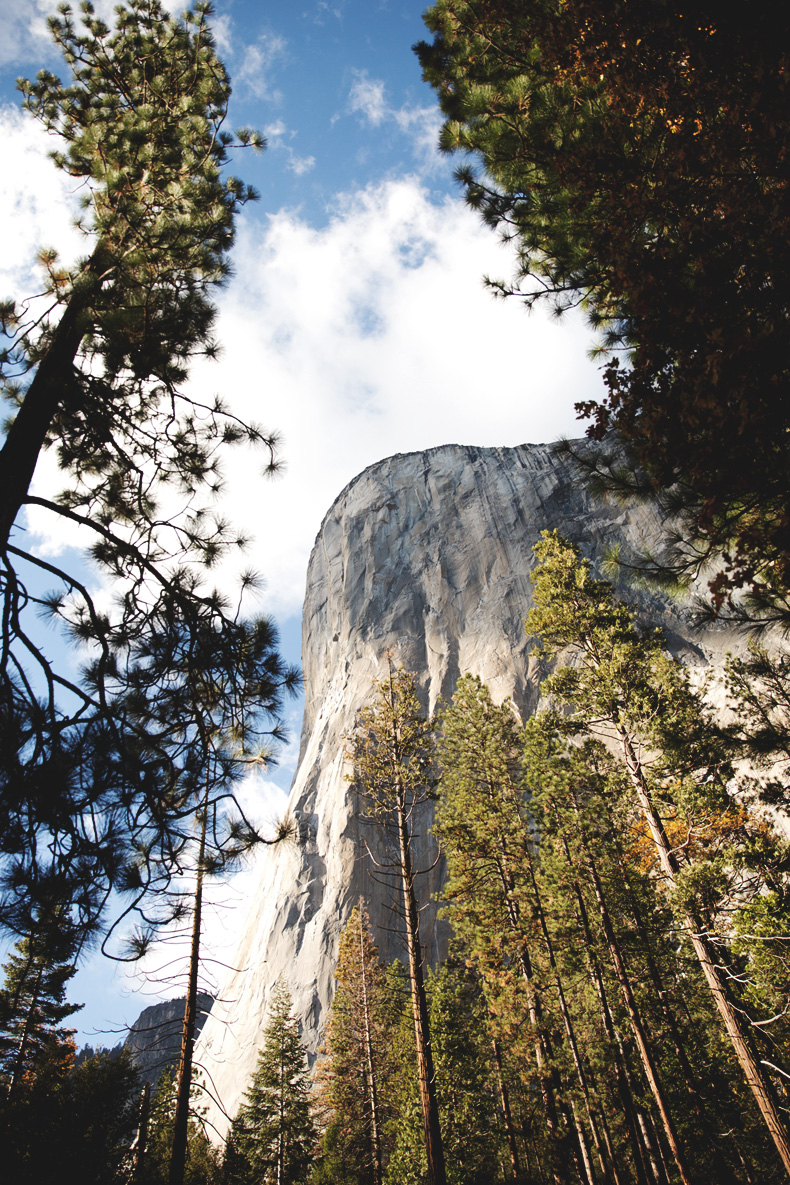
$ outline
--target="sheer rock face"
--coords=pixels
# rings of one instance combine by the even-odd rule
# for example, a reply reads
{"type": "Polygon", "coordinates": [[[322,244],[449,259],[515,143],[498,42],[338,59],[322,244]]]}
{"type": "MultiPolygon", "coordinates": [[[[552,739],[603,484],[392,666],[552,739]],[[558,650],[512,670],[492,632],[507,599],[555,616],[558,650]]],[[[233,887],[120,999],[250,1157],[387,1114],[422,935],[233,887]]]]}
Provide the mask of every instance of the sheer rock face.
{"type": "MultiPolygon", "coordinates": [[[[153,1087],[166,1068],[177,1069],[181,1047],[185,1005],[185,996],[149,1006],[144,1009],[131,1027],[124,1044],[131,1052],[143,1082],[148,1081],[153,1087]]],[[[199,991],[197,1000],[196,1033],[200,1034],[213,1004],[213,996],[199,991]]]]}
{"type": "MultiPolygon", "coordinates": [[[[366,849],[382,854],[376,834],[362,819],[344,758],[344,737],[352,730],[358,709],[371,699],[372,684],[386,673],[385,653],[416,674],[424,704],[431,713],[440,697],[449,698],[460,673],[478,674],[498,701],[510,696],[523,716],[536,709],[540,674],[522,623],[531,603],[532,548],[544,529],[558,528],[594,559],[610,544],[643,549],[658,535],[658,522],[649,510],[593,500],[548,445],[526,445],[515,448],[444,447],[390,458],[364,471],[343,491],[324,519],[309,562],[303,621],[303,666],[306,698],[299,765],[289,803],[300,829],[300,840],[261,852],[257,889],[232,974],[219,993],[196,1054],[228,1115],[234,1114],[255,1067],[270,996],[279,975],[288,982],[310,1051],[317,1051],[333,990],[338,936],[359,896],[365,897],[381,954],[387,960],[405,956],[400,924],[389,906],[398,889],[381,884],[366,849]]],[[[669,648],[691,664],[715,661],[732,643],[724,631],[700,635],[667,599],[641,593],[640,611],[665,629],[669,648]]],[[[423,940],[426,956],[433,964],[442,957],[448,937],[431,898],[441,884],[441,861],[421,881],[423,940]]],[[[416,840],[418,867],[430,867],[436,856],[425,816],[416,840]]],[[[218,1110],[210,1117],[222,1133],[228,1123],[218,1110]]]]}

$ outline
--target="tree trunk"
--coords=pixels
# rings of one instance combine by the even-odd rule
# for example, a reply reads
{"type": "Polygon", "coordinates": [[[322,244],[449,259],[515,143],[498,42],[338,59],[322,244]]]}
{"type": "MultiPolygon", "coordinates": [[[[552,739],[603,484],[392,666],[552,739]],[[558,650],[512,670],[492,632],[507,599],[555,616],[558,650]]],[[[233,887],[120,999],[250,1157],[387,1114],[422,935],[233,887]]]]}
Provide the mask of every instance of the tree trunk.
{"type": "Polygon", "coordinates": [[[360,897],[359,906],[360,946],[360,959],[363,1000],[363,1019],[368,1103],[370,1116],[371,1155],[374,1185],[381,1185],[383,1171],[377,1085],[373,1058],[370,1013],[367,986],[367,969],[363,933],[363,901],[360,897]]]}
{"type": "MultiPolygon", "coordinates": [[[[578,906],[578,918],[582,931],[590,976],[599,999],[604,1030],[615,1062],[617,1088],[621,1109],[625,1117],[632,1148],[637,1185],[648,1185],[631,1093],[622,1062],[620,1047],[616,1037],[613,1019],[600,968],[594,952],[593,944],[585,902],[578,882],[574,882],[574,890],[578,906]]],[[[620,1185],[614,1153],[610,1150],[610,1157],[616,1182],[620,1185]]],[[[563,844],[569,866],[573,866],[564,837],[563,844]]],[[[607,1143],[611,1149],[611,1144],[605,1127],[607,1143]]]]}
{"type": "Polygon", "coordinates": [[[654,1062],[647,1037],[644,1029],[617,938],[609,915],[596,865],[583,838],[587,865],[598,905],[605,937],[629,1017],[631,1026],[647,1079],[658,1109],[671,1151],[684,1185],[691,1185],[657,1067],[654,1062]]]}
{"type": "Polygon", "coordinates": [[[497,1073],[498,1083],[506,1135],[510,1156],[513,1178],[518,1178],[520,1172],[518,1151],[515,1130],[512,1120],[508,1090],[504,1079],[501,1049],[499,1042],[496,1038],[492,1038],[492,1043],[497,1073]]]}
{"type": "Polygon", "coordinates": [[[13,1068],[7,1090],[7,1099],[9,1103],[14,1094],[16,1086],[23,1072],[25,1057],[33,1023],[33,1019],[39,996],[44,971],[43,962],[40,962],[37,970],[31,999],[25,1017],[23,1028],[19,1040],[14,1060],[13,1068]]]}
{"type": "Polygon", "coordinates": [[[203,877],[208,807],[208,789],[201,817],[201,825],[194,904],[188,985],[184,1016],[179,1064],[177,1094],[169,1175],[169,1185],[183,1185],[187,1148],[190,1091],[192,1076],[192,1062],[196,1022],[198,977],[200,961],[200,947],[203,877]]]}
{"type": "MultiPolygon", "coordinates": [[[[790,1140],[784,1126],[770,1082],[765,1077],[740,1014],[735,1008],[730,998],[725,977],[719,965],[714,947],[697,917],[687,913],[684,919],[691,942],[744,1074],[782,1161],[786,1173],[790,1177],[790,1140]]],[[[654,806],[649,788],[630,736],[624,726],[617,724],[617,732],[628,772],[657,851],[662,869],[670,882],[675,883],[680,865],[667,837],[663,824],[654,806]]]]}
{"type": "Polygon", "coordinates": [[[553,1081],[553,1071],[546,1069],[546,1063],[551,1063],[551,1047],[549,1038],[542,1023],[541,1007],[534,990],[532,968],[527,942],[520,924],[520,913],[518,905],[513,899],[513,880],[506,862],[508,854],[502,853],[501,857],[497,858],[497,867],[509,926],[512,932],[519,937],[518,961],[525,986],[530,1022],[534,1035],[534,1049],[547,1132],[554,1185],[563,1185],[568,1176],[568,1158],[566,1146],[560,1134],[555,1085],[553,1081]]]}
{"type": "Polygon", "coordinates": [[[431,1185],[446,1185],[446,1175],[436,1093],[435,1074],[431,1049],[427,1002],[425,993],[417,906],[414,891],[410,844],[403,792],[401,786],[397,787],[398,800],[398,828],[401,878],[406,929],[408,958],[416,1041],[419,1085],[428,1165],[428,1174],[431,1185]]]}
{"type": "MultiPolygon", "coordinates": [[[[525,864],[528,871],[535,901],[535,908],[551,968],[567,1038],[571,1050],[574,1066],[584,1102],[596,1151],[605,1182],[610,1182],[611,1178],[603,1151],[602,1144],[595,1117],[588,1081],[579,1052],[574,1026],[567,1004],[564,989],[555,958],[553,943],[548,929],[539,888],[535,876],[531,858],[528,851],[525,855],[525,864]]],[[[583,1143],[587,1175],[594,1185],[586,1147],[583,1143]]],[[[577,1129],[582,1130],[577,1119],[577,1129]]]]}
{"type": "Polygon", "coordinates": [[[715,1129],[709,1118],[704,1105],[695,1074],[689,1061],[674,1013],[667,999],[667,994],[661,976],[650,949],[647,929],[619,846],[617,843],[615,849],[620,856],[623,882],[637,930],[642,941],[648,970],[685,1083],[690,1104],[696,1114],[699,1125],[709,1145],[711,1154],[717,1157],[720,1185],[736,1185],[736,1179],[731,1167],[722,1159],[722,1150],[716,1146],[714,1133],[715,1129]]]}
{"type": "Polygon", "coordinates": [[[101,289],[107,254],[100,243],[94,251],[80,279],[79,288],[73,291],[28,387],[21,405],[7,433],[0,455],[0,552],[5,551],[13,525],[26,498],[39,456],[58,408],[67,396],[74,361],[86,331],[85,314],[101,289]]]}
{"type": "Polygon", "coordinates": [[[141,1092],[138,1126],[134,1155],[132,1179],[135,1183],[143,1180],[146,1153],[147,1149],[150,1108],[150,1083],[146,1082],[141,1092]]]}

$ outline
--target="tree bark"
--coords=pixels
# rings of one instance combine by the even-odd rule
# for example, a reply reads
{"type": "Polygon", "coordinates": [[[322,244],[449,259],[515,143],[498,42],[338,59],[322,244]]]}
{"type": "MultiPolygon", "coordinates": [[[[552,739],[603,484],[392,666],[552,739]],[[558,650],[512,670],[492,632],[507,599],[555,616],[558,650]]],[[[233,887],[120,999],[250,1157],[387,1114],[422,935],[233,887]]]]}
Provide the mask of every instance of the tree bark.
{"type": "Polygon", "coordinates": [[[188,985],[183,1024],[172,1148],[169,1171],[169,1185],[183,1185],[187,1148],[190,1093],[197,1007],[197,994],[200,954],[203,877],[208,807],[208,790],[201,816],[201,825],[194,904],[188,985]]]}
{"type": "Polygon", "coordinates": [[[417,1052],[418,1074],[428,1166],[430,1185],[446,1185],[446,1174],[438,1110],[426,996],[425,992],[417,906],[414,893],[410,843],[402,791],[399,787],[397,811],[401,877],[406,928],[408,957],[417,1052]]]}
{"type": "Polygon", "coordinates": [[[381,1185],[383,1170],[377,1085],[373,1057],[370,1012],[367,985],[367,969],[363,930],[363,901],[360,897],[359,906],[360,946],[360,959],[363,1000],[363,1019],[368,1103],[370,1116],[371,1155],[374,1185],[381,1185]]]}
{"type": "Polygon", "coordinates": [[[568,1176],[568,1158],[566,1146],[560,1134],[555,1087],[549,1076],[554,1074],[546,1069],[546,1063],[551,1063],[551,1047],[548,1035],[542,1023],[541,1008],[534,990],[532,968],[527,942],[520,925],[520,912],[517,902],[513,900],[513,879],[507,864],[507,854],[503,851],[497,859],[497,867],[509,926],[512,932],[519,937],[518,961],[525,986],[530,1022],[534,1035],[534,1048],[538,1077],[546,1123],[553,1179],[556,1185],[563,1185],[568,1176]]]}
{"type": "Polygon", "coordinates": [[[605,937],[629,1017],[634,1036],[651,1092],[655,1100],[673,1157],[684,1185],[691,1185],[661,1080],[653,1058],[616,935],[610,918],[597,868],[597,866],[583,838],[587,866],[598,905],[605,937]]]}
{"type": "Polygon", "coordinates": [[[147,1148],[150,1107],[150,1083],[146,1081],[141,1092],[138,1127],[134,1155],[132,1178],[134,1182],[141,1182],[143,1178],[147,1148]]]}
{"type": "MultiPolygon", "coordinates": [[[[561,1013],[576,1072],[601,1169],[605,1182],[610,1182],[611,1177],[604,1154],[594,1112],[588,1081],[579,1052],[573,1022],[569,1011],[561,978],[555,957],[553,943],[548,929],[539,888],[535,876],[531,858],[528,851],[525,855],[525,862],[529,875],[535,902],[535,909],[539,922],[557,993],[561,1013]]],[[[585,1161],[587,1174],[594,1185],[586,1146],[583,1142],[582,1147],[586,1157],[585,1161]]],[[[577,1118],[577,1129],[582,1130],[577,1118]]]]}
{"type": "Polygon", "coordinates": [[[0,552],[5,551],[11,530],[28,493],[37,462],[58,408],[67,396],[74,361],[86,332],[85,315],[102,287],[107,253],[100,243],[94,251],[80,279],[78,288],[73,291],[28,387],[21,405],[7,433],[0,455],[0,552]]]}
{"type": "MultiPolygon", "coordinates": [[[[731,1001],[725,977],[718,963],[716,952],[699,918],[688,912],[684,919],[692,945],[741,1067],[784,1166],[786,1174],[790,1177],[790,1141],[769,1082],[764,1075],[741,1016],[731,1001]]],[[[674,886],[680,866],[652,800],[652,796],[630,735],[622,724],[616,724],[617,732],[629,776],[658,853],[661,869],[674,886]]]]}
{"type": "Polygon", "coordinates": [[[506,1135],[509,1151],[513,1177],[518,1178],[520,1171],[518,1151],[515,1129],[513,1124],[508,1091],[504,1078],[502,1057],[500,1044],[497,1038],[492,1038],[492,1042],[502,1109],[506,1135]]]}
{"type": "MultiPolygon", "coordinates": [[[[613,1019],[600,967],[595,956],[586,905],[578,882],[574,882],[574,890],[578,906],[578,918],[582,931],[590,976],[599,999],[604,1030],[615,1062],[617,1086],[621,1109],[625,1117],[632,1148],[637,1185],[648,1185],[631,1093],[623,1065],[619,1043],[616,1037],[613,1019]]],[[[614,1154],[609,1152],[616,1183],[620,1185],[614,1154]]],[[[571,860],[567,845],[563,837],[563,846],[570,866],[571,860]]],[[[607,1133],[607,1143],[611,1146],[607,1133]]]]}

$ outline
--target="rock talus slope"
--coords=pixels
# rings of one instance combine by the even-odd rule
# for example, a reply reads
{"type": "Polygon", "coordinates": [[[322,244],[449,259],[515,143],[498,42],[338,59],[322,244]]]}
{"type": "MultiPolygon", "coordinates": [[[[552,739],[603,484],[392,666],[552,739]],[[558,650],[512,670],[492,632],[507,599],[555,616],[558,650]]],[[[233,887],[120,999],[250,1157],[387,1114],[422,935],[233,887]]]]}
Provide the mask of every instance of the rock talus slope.
{"type": "MultiPolygon", "coordinates": [[[[404,955],[390,910],[388,890],[374,879],[366,852],[371,827],[360,820],[344,757],[344,739],[385,668],[384,653],[416,674],[425,706],[432,712],[439,697],[450,698],[459,673],[479,674],[498,701],[510,695],[524,716],[534,710],[538,699],[537,673],[522,621],[531,604],[532,548],[542,530],[557,527],[593,558],[609,543],[637,549],[656,537],[659,525],[649,510],[593,500],[548,445],[526,445],[514,448],[445,447],[390,458],[364,471],[343,491],[325,517],[310,558],[303,621],[303,665],[306,698],[299,767],[291,790],[290,807],[299,825],[300,839],[260,853],[257,887],[241,944],[205,1027],[196,1055],[222,1105],[210,1117],[221,1134],[237,1108],[255,1067],[270,996],[279,975],[289,984],[309,1049],[317,1050],[332,994],[338,936],[360,894],[366,899],[379,948],[386,959],[404,955]]],[[[730,641],[723,633],[696,634],[669,601],[643,593],[640,608],[650,620],[665,627],[669,646],[693,663],[719,656],[730,641]]],[[[448,937],[432,903],[423,913],[425,954],[433,962],[440,957],[448,937]]],[[[426,818],[417,843],[419,865],[428,867],[434,856],[426,818]]],[[[421,883],[426,904],[440,885],[441,863],[421,883]]]]}

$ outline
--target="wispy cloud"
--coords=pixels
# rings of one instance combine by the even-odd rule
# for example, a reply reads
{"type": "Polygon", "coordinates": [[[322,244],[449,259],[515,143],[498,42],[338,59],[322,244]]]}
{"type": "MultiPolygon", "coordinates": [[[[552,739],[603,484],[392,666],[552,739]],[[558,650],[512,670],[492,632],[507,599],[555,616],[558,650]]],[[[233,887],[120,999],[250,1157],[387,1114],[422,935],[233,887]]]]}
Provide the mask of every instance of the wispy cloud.
{"type": "Polygon", "coordinates": [[[385,100],[385,85],[382,80],[372,79],[366,71],[358,71],[349,93],[348,107],[350,112],[361,116],[363,120],[374,126],[378,126],[387,118],[392,118],[394,113],[385,100]]]}
{"type": "Polygon", "coordinates": [[[438,138],[442,117],[436,105],[424,107],[407,103],[397,108],[389,102],[384,81],[369,76],[368,71],[356,71],[349,93],[347,107],[348,112],[355,115],[363,122],[375,127],[391,123],[412,141],[412,150],[425,170],[439,165],[438,138]]]}
{"type": "Polygon", "coordinates": [[[317,2],[312,10],[303,14],[314,23],[318,25],[324,25],[329,17],[340,22],[343,18],[343,13],[346,6],[345,0],[338,3],[330,3],[325,0],[317,0],[317,2]]]}
{"type": "Polygon", "coordinates": [[[274,76],[278,67],[287,60],[287,41],[280,35],[268,31],[262,33],[255,42],[247,46],[241,54],[234,72],[236,83],[257,99],[273,102],[280,102],[282,97],[274,82],[274,76]]]}
{"type": "Polygon", "coordinates": [[[315,166],[315,156],[300,156],[294,149],[291,142],[296,138],[297,133],[289,128],[282,120],[277,120],[264,127],[264,134],[266,138],[268,148],[276,152],[283,152],[286,157],[286,168],[297,176],[303,176],[310,172],[315,166]]]}

